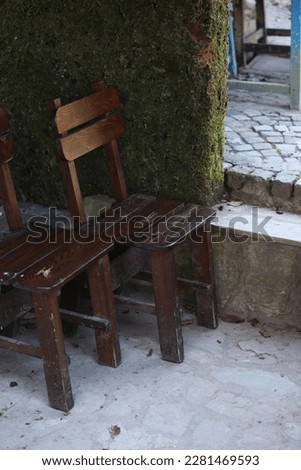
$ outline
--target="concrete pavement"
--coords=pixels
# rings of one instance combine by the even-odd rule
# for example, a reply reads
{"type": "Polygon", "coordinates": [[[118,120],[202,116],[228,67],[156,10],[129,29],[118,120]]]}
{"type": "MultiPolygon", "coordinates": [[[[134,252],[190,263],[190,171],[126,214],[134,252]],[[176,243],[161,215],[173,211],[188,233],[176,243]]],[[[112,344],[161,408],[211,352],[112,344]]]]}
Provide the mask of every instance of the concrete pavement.
{"type": "MultiPolygon", "coordinates": [[[[301,416],[299,403],[301,386],[300,368],[301,358],[300,348],[301,332],[294,329],[278,328],[256,321],[233,324],[221,321],[217,330],[208,330],[192,324],[184,327],[185,360],[181,365],[161,361],[157,336],[156,320],[154,316],[135,312],[119,312],[120,334],[123,360],[120,368],[112,369],[96,364],[94,334],[86,329],[80,329],[75,337],[65,340],[71,361],[70,370],[76,405],[67,415],[48,407],[41,360],[1,350],[0,403],[0,449],[85,449],[89,450],[118,449],[284,449],[301,449],[301,416]]],[[[35,337],[36,330],[22,330],[20,340],[23,335],[35,337]]]]}

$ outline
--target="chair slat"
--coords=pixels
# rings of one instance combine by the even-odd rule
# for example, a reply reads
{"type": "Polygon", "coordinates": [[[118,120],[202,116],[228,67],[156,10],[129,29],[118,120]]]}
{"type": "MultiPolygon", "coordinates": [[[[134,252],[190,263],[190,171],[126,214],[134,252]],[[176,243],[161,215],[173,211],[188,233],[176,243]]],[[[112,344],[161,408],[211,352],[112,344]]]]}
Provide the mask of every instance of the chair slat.
{"type": "Polygon", "coordinates": [[[23,228],[14,236],[15,235],[10,235],[10,236],[3,239],[0,244],[0,267],[1,265],[1,258],[5,257],[6,256],[10,253],[17,249],[21,245],[26,243],[26,240],[28,236],[28,231],[24,228],[23,228]]]}
{"type": "Polygon", "coordinates": [[[114,116],[97,122],[85,128],[84,128],[73,134],[68,135],[58,140],[61,146],[61,152],[67,161],[72,161],[81,156],[97,148],[106,144],[112,140],[118,138],[124,131],[124,120],[122,116],[114,116]]]}
{"type": "Polygon", "coordinates": [[[69,104],[60,107],[56,112],[55,121],[58,133],[61,134],[74,128],[82,125],[119,107],[120,103],[118,94],[115,88],[109,87],[101,91],[93,94],[69,104]]]}
{"type": "MultiPolygon", "coordinates": [[[[164,250],[177,244],[185,240],[187,236],[199,226],[204,226],[208,221],[214,217],[215,213],[212,209],[192,204],[188,204],[178,209],[171,215],[165,218],[153,227],[152,231],[143,238],[143,248],[151,250],[164,250]]],[[[137,237],[137,242],[133,236],[132,241],[136,247],[139,242],[139,237],[137,237]]]]}
{"type": "Polygon", "coordinates": [[[38,358],[42,358],[42,354],[41,349],[39,346],[34,346],[15,339],[0,336],[0,348],[10,350],[34,357],[38,358]]]}
{"type": "MultiPolygon", "coordinates": [[[[128,221],[127,230],[127,243],[144,248],[145,239],[152,235],[154,231],[160,233],[161,225],[165,225],[167,219],[182,208],[184,204],[176,200],[162,199],[157,199],[136,214],[128,221]]],[[[154,241],[154,245],[156,245],[156,241],[154,241]]]]}
{"type": "Polygon", "coordinates": [[[40,243],[30,243],[30,241],[21,244],[20,247],[9,253],[1,259],[0,274],[0,281],[4,284],[11,283],[16,276],[37,263],[37,262],[46,258],[52,253],[62,246],[65,246],[64,242],[66,237],[64,230],[59,230],[59,229],[49,237],[40,243]]]}
{"type": "MultiPolygon", "coordinates": [[[[121,220],[120,223],[116,222],[113,228],[113,234],[114,240],[121,244],[123,243],[132,244],[132,238],[138,241],[137,246],[139,243],[139,238],[144,231],[152,231],[151,228],[154,222],[157,223],[168,213],[176,209],[180,204],[179,202],[170,200],[161,200],[155,199],[146,204],[141,205],[137,207],[137,210],[133,211],[130,216],[126,217],[125,220],[121,220]]],[[[106,233],[109,234],[110,230],[106,233]]]]}
{"type": "MultiPolygon", "coordinates": [[[[113,207],[102,213],[96,219],[97,223],[95,227],[88,226],[89,234],[91,229],[96,230],[97,235],[101,237],[105,234],[106,236],[115,238],[116,233],[120,235],[121,226],[122,228],[125,224],[127,228],[127,222],[138,214],[140,215],[151,202],[155,202],[156,198],[152,196],[142,195],[131,195],[130,197],[118,204],[115,204],[113,207]]],[[[126,231],[126,228],[122,229],[126,231]]]]}

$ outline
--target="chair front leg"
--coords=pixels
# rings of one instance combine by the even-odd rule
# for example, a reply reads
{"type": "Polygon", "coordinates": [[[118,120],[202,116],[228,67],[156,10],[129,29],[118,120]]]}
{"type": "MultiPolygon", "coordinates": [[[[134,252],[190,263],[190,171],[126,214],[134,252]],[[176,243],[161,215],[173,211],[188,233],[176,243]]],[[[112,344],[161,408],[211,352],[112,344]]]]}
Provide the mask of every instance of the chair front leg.
{"type": "Polygon", "coordinates": [[[63,332],[58,303],[57,292],[51,292],[49,293],[33,293],[33,300],[40,342],[46,383],[50,406],[65,412],[70,410],[74,404],[68,368],[68,358],[65,349],[63,332]]]}
{"type": "Polygon", "coordinates": [[[152,275],[155,297],[158,327],[162,359],[180,364],[184,359],[184,351],[180,312],[179,301],[177,293],[177,279],[176,274],[175,251],[173,249],[166,251],[152,251],[151,255],[152,275]]]}
{"type": "Polygon", "coordinates": [[[98,353],[98,363],[112,367],[117,367],[121,361],[121,356],[118,330],[114,300],[112,286],[112,279],[109,259],[108,255],[104,255],[99,261],[95,263],[87,270],[91,303],[92,303],[93,315],[107,319],[110,323],[110,328],[106,332],[95,329],[96,340],[98,353]]]}

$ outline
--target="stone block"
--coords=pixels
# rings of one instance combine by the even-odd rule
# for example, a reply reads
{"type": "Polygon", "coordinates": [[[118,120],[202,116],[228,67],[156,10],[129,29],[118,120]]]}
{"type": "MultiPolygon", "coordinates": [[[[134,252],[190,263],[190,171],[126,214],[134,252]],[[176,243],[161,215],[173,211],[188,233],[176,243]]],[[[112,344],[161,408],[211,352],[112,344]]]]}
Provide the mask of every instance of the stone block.
{"type": "Polygon", "coordinates": [[[236,161],[237,165],[242,166],[257,168],[261,168],[263,160],[262,156],[259,153],[259,156],[247,155],[252,152],[249,152],[245,153],[240,153],[236,155],[236,161]]]}
{"type": "Polygon", "coordinates": [[[235,167],[231,168],[227,171],[227,186],[228,186],[230,190],[237,190],[241,188],[246,183],[248,176],[251,172],[252,168],[245,167],[241,166],[233,166],[235,167]]]}
{"type": "Polygon", "coordinates": [[[240,143],[242,144],[235,144],[233,145],[233,149],[238,152],[241,152],[250,151],[254,150],[251,144],[246,144],[240,143]]]}
{"type": "Polygon", "coordinates": [[[290,136],[288,136],[284,135],[284,143],[286,144],[295,145],[295,146],[299,144],[300,142],[300,137],[290,136]]]}
{"type": "Polygon", "coordinates": [[[237,165],[237,154],[232,151],[230,152],[225,152],[224,155],[224,159],[225,161],[233,164],[233,165],[237,165]]]}
{"type": "Polygon", "coordinates": [[[273,325],[287,323],[295,328],[301,326],[300,309],[301,298],[300,281],[301,249],[296,246],[288,246],[279,243],[267,242],[265,240],[255,241],[250,240],[244,243],[236,243],[228,236],[224,235],[224,243],[214,243],[213,247],[219,310],[225,315],[230,314],[242,315],[243,311],[245,320],[249,320],[253,318],[262,319],[266,322],[271,321],[273,325]],[[239,263],[232,262],[239,259],[239,263]]]}
{"type": "Polygon", "coordinates": [[[271,119],[269,117],[262,115],[264,116],[258,116],[256,117],[256,121],[258,121],[260,125],[270,125],[271,119]]]}
{"type": "Polygon", "coordinates": [[[287,132],[288,130],[288,126],[284,125],[275,125],[274,128],[276,131],[283,132],[287,132]]]}
{"type": "Polygon", "coordinates": [[[281,154],[281,155],[285,157],[285,156],[289,156],[294,154],[296,150],[296,145],[284,144],[279,144],[277,145],[277,149],[281,154]]]}
{"type": "Polygon", "coordinates": [[[254,149],[259,151],[262,150],[272,150],[273,148],[271,144],[266,142],[261,142],[263,143],[254,143],[253,145],[254,149]]]}
{"type": "Polygon", "coordinates": [[[248,143],[249,139],[250,138],[259,137],[261,136],[257,136],[257,134],[255,132],[244,129],[244,130],[240,132],[241,137],[247,141],[248,143]]]}
{"type": "Polygon", "coordinates": [[[295,204],[301,207],[301,179],[299,179],[295,182],[294,187],[294,200],[295,204]]]}
{"type": "Polygon", "coordinates": [[[236,120],[241,121],[246,121],[250,120],[250,117],[244,114],[238,114],[233,116],[236,120]]]}
{"type": "Polygon", "coordinates": [[[223,164],[223,168],[225,172],[231,168],[233,168],[233,165],[232,164],[228,162],[224,162],[223,164]]]}
{"type": "Polygon", "coordinates": [[[270,206],[270,188],[271,180],[275,174],[273,172],[260,169],[255,169],[249,174],[245,178],[240,188],[235,188],[232,192],[232,196],[236,199],[241,200],[248,204],[252,204],[266,206],[270,206]]]}
{"type": "Polygon", "coordinates": [[[282,136],[282,133],[281,132],[277,132],[277,131],[272,130],[270,131],[264,131],[260,132],[266,137],[278,137],[282,136]]]}
{"type": "Polygon", "coordinates": [[[266,181],[270,180],[273,176],[273,173],[269,171],[261,169],[256,169],[251,173],[252,177],[258,180],[262,179],[262,180],[266,181]]]}
{"type": "Polygon", "coordinates": [[[296,180],[296,176],[285,172],[282,172],[278,173],[275,179],[272,184],[272,196],[278,198],[284,199],[288,199],[292,196],[293,190],[293,184],[296,180]]]}
{"type": "Polygon", "coordinates": [[[225,118],[225,124],[230,127],[232,128],[236,126],[234,125],[237,125],[237,121],[232,117],[228,115],[225,118]]]}
{"type": "Polygon", "coordinates": [[[269,142],[273,144],[282,144],[284,142],[284,138],[281,136],[277,137],[279,136],[269,136],[268,139],[269,142]]]}
{"type": "Polygon", "coordinates": [[[295,158],[287,158],[286,160],[285,158],[285,163],[284,167],[287,172],[295,171],[300,172],[301,172],[301,163],[299,159],[295,158]]]}
{"type": "Polygon", "coordinates": [[[254,109],[248,109],[244,111],[245,114],[250,117],[261,116],[262,114],[262,112],[258,110],[254,109]]]}
{"type": "Polygon", "coordinates": [[[269,158],[279,158],[279,154],[276,149],[272,149],[268,150],[262,150],[261,152],[264,157],[269,158]]]}
{"type": "Polygon", "coordinates": [[[267,158],[263,160],[262,167],[263,170],[270,171],[274,173],[277,172],[277,173],[283,171],[284,169],[284,164],[283,160],[279,157],[280,158],[274,157],[275,158],[271,157],[272,158],[267,158]]]}

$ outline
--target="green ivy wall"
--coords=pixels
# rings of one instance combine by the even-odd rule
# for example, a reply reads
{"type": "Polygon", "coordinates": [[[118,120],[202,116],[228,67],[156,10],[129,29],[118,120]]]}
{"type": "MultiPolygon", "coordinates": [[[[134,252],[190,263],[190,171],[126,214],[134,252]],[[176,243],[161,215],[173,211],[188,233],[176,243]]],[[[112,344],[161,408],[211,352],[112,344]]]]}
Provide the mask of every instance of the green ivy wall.
{"type": "MultiPolygon", "coordinates": [[[[227,0],[2,0],[0,4],[0,67],[0,104],[10,112],[17,155],[12,163],[13,175],[19,195],[23,199],[44,204],[63,204],[63,193],[54,146],[51,139],[45,102],[49,99],[59,97],[65,102],[87,94],[91,81],[103,79],[118,88],[121,95],[127,130],[121,141],[121,152],[130,191],[141,191],[191,201],[212,202],[221,191],[223,178],[222,159],[224,140],[223,123],[226,106],[227,33],[228,17],[227,0]]],[[[84,195],[110,192],[103,158],[85,158],[80,167],[82,187],[84,195]]]]}

